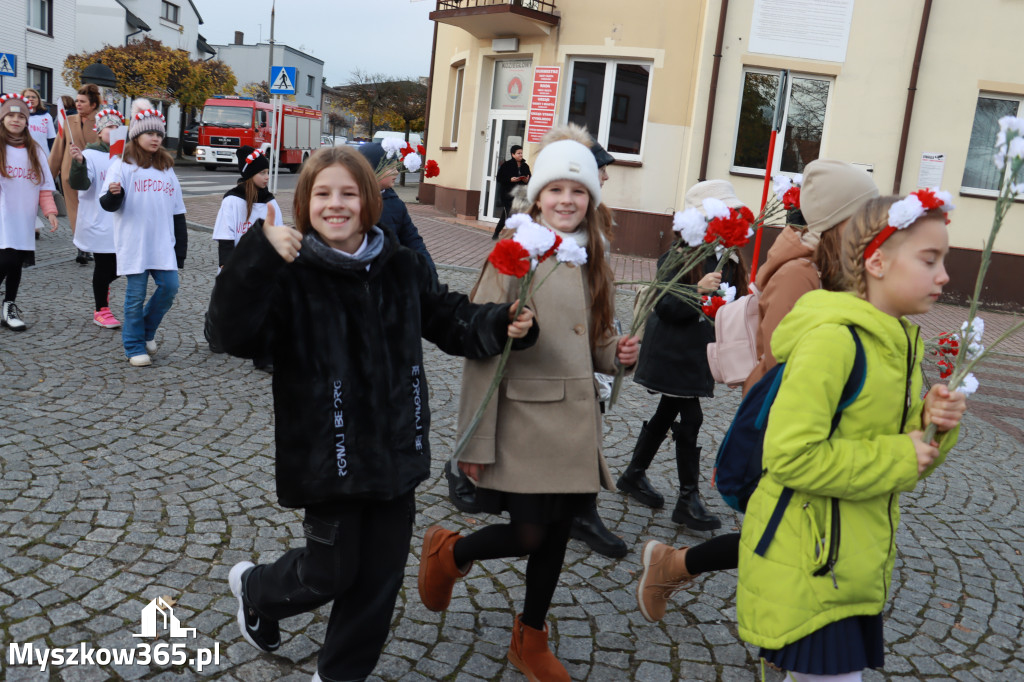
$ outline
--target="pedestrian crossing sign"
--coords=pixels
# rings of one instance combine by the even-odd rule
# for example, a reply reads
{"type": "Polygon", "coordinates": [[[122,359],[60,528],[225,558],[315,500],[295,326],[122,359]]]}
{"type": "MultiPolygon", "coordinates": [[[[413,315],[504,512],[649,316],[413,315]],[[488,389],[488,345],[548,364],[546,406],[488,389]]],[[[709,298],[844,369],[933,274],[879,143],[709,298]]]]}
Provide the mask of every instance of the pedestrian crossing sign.
{"type": "Polygon", "coordinates": [[[295,95],[295,89],[296,67],[278,66],[271,66],[270,94],[295,95]]]}
{"type": "Polygon", "coordinates": [[[0,52],[0,76],[16,76],[16,55],[9,53],[4,53],[0,52]]]}

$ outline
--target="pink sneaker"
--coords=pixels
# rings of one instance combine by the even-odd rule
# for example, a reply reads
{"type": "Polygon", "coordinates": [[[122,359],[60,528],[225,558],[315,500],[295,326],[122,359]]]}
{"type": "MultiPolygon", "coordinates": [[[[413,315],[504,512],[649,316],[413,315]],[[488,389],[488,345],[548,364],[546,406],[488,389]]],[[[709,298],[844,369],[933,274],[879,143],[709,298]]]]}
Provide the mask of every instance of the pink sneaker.
{"type": "Polygon", "coordinates": [[[97,325],[109,329],[121,327],[121,324],[114,316],[108,307],[104,307],[94,313],[93,323],[97,325]]]}

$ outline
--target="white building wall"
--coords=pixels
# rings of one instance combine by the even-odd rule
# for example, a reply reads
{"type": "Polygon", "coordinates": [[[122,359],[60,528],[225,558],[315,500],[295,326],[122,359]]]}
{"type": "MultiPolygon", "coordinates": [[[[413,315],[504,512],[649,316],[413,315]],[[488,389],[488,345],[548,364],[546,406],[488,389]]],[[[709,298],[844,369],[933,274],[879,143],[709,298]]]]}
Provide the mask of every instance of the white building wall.
{"type": "Polygon", "coordinates": [[[0,23],[0,52],[15,54],[17,75],[3,78],[3,91],[8,92],[19,92],[27,86],[27,72],[29,64],[52,70],[53,93],[50,100],[65,94],[74,95],[74,90],[64,84],[61,74],[65,58],[74,51],[75,37],[75,0],[53,0],[52,35],[46,35],[28,27],[28,6],[26,2],[7,2],[3,19],[0,23]]]}
{"type": "Polygon", "coordinates": [[[74,51],[78,53],[97,51],[107,45],[125,45],[127,33],[131,31],[126,22],[126,12],[123,6],[113,0],[76,0],[76,30],[74,51]]]}
{"type": "MultiPolygon", "coordinates": [[[[321,102],[321,91],[323,71],[323,62],[283,45],[275,44],[273,65],[295,66],[297,77],[295,103],[300,106],[319,109],[321,102]],[[314,78],[312,94],[307,95],[307,79],[310,75],[314,78]]],[[[255,45],[212,45],[218,52],[217,58],[232,68],[237,78],[236,92],[241,94],[244,86],[250,83],[268,80],[270,63],[269,57],[269,43],[262,43],[255,45]]]]}

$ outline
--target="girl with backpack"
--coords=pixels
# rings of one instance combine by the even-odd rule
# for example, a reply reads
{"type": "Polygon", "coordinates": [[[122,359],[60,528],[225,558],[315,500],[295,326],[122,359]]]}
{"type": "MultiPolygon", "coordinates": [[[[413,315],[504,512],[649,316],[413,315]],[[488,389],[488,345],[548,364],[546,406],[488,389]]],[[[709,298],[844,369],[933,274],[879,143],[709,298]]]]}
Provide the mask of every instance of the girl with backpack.
{"type": "MultiPolygon", "coordinates": [[[[569,674],[548,647],[547,613],[560,577],[573,517],[590,508],[601,485],[611,490],[612,480],[601,451],[601,421],[594,370],[613,374],[618,363],[629,368],[638,355],[638,339],[614,334],[613,277],[604,254],[604,233],[610,227],[609,213],[603,209],[597,164],[589,148],[570,138],[547,144],[537,155],[528,189],[531,217],[565,240],[574,240],[588,251],[586,266],[554,268],[553,258],[539,264],[536,278],[546,281],[530,302],[542,327],[536,346],[509,358],[504,378],[457,466],[477,483],[477,501],[485,513],[509,513],[510,523],[486,526],[464,537],[435,524],[425,533],[418,580],[421,601],[433,612],[447,609],[456,579],[466,576],[476,560],[527,556],[524,610],[515,617],[507,659],[530,680],[569,681],[569,674]]],[[[459,435],[475,412],[494,375],[494,362],[466,362],[460,400],[459,435]]],[[[473,301],[513,301],[519,288],[518,279],[501,274],[489,263],[485,264],[472,295],[473,301]]]]}
{"type": "Polygon", "coordinates": [[[12,93],[0,96],[0,281],[5,287],[0,317],[0,324],[14,331],[24,331],[27,327],[15,302],[18,293],[24,263],[33,259],[35,248],[34,226],[37,208],[41,208],[53,231],[57,229],[56,208],[52,195],[54,184],[46,162],[45,153],[30,135],[28,128],[30,111],[28,104],[20,95],[12,93]]]}
{"type": "MultiPolygon", "coordinates": [[[[655,413],[643,425],[629,465],[617,481],[617,487],[645,505],[661,509],[665,500],[647,479],[646,472],[671,427],[674,438],[680,489],[672,520],[691,529],[705,531],[721,528],[720,520],[705,509],[699,494],[700,449],[697,442],[703,419],[699,398],[713,398],[714,380],[711,375],[706,353],[706,345],[714,339],[714,328],[696,308],[670,295],[661,298],[645,325],[644,338],[634,380],[651,392],[661,394],[655,413]]],[[[699,294],[708,295],[717,290],[724,280],[737,288],[737,296],[746,295],[747,277],[745,265],[737,251],[736,260],[728,260],[720,272],[715,272],[718,260],[714,255],[685,277],[683,283],[695,284],[699,294]]],[[[731,209],[743,206],[729,182],[721,180],[710,180],[696,184],[686,193],[685,204],[704,212],[702,201],[707,198],[718,199],[731,209]]],[[[668,254],[663,254],[658,262],[660,266],[668,254]]]]}
{"type": "MultiPolygon", "coordinates": [[[[757,349],[763,354],[743,387],[743,395],[777,362],[770,349],[772,334],[779,323],[805,293],[822,288],[831,291],[844,291],[840,252],[844,227],[856,210],[871,198],[878,196],[878,191],[869,174],[847,163],[835,160],[820,159],[812,162],[805,169],[800,197],[800,209],[807,226],[787,225],[769,250],[766,262],[759,268],[755,287],[759,293],[759,323],[757,331],[757,349]]],[[[699,574],[738,568],[739,532],[720,535],[695,546],[676,549],[654,540],[646,542],[642,555],[643,568],[637,586],[638,605],[643,616],[652,623],[660,620],[665,612],[668,598],[677,590],[687,587],[699,574]]]]}

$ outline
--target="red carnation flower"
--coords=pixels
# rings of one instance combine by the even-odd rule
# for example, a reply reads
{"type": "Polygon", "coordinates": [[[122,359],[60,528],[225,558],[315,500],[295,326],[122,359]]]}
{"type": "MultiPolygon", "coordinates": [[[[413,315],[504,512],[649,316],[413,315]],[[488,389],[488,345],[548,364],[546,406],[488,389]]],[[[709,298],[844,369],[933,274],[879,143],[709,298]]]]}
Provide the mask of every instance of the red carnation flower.
{"type": "Polygon", "coordinates": [[[738,209],[740,215],[746,220],[750,223],[754,223],[755,217],[751,210],[747,206],[743,206],[738,209]]]}
{"type": "Polygon", "coordinates": [[[793,186],[784,193],[783,198],[783,203],[785,210],[800,209],[800,188],[796,186],[793,186]]]}
{"type": "Polygon", "coordinates": [[[550,257],[555,254],[562,242],[561,236],[556,234],[555,237],[555,241],[552,247],[541,256],[538,259],[538,263],[543,262],[550,257]]]}
{"type": "Polygon", "coordinates": [[[438,176],[440,172],[439,166],[436,161],[432,160],[428,160],[424,167],[424,174],[426,178],[432,178],[438,176]]]}
{"type": "Polygon", "coordinates": [[[422,145],[417,145],[416,149],[417,153],[424,157],[425,154],[425,147],[422,145]]]}
{"type": "Polygon", "coordinates": [[[727,304],[724,298],[720,296],[715,296],[711,297],[705,296],[702,299],[702,310],[706,316],[712,319],[716,317],[718,310],[723,306],[727,304]]]}
{"type": "Polygon", "coordinates": [[[518,278],[525,276],[530,270],[530,256],[528,251],[517,242],[512,239],[501,239],[496,245],[487,259],[500,273],[518,278]]]}
{"type": "Polygon", "coordinates": [[[953,362],[948,359],[943,359],[938,362],[938,366],[940,370],[940,378],[945,379],[952,375],[954,368],[953,362]]]}
{"type": "Polygon", "coordinates": [[[725,248],[741,247],[746,245],[749,241],[748,233],[751,223],[743,217],[741,213],[735,209],[730,209],[730,216],[726,218],[717,218],[709,223],[704,242],[712,243],[717,239],[725,248]]]}
{"type": "Polygon", "coordinates": [[[943,205],[943,201],[937,197],[933,191],[929,189],[920,189],[912,193],[917,196],[925,210],[931,210],[941,208],[943,205]]]}

